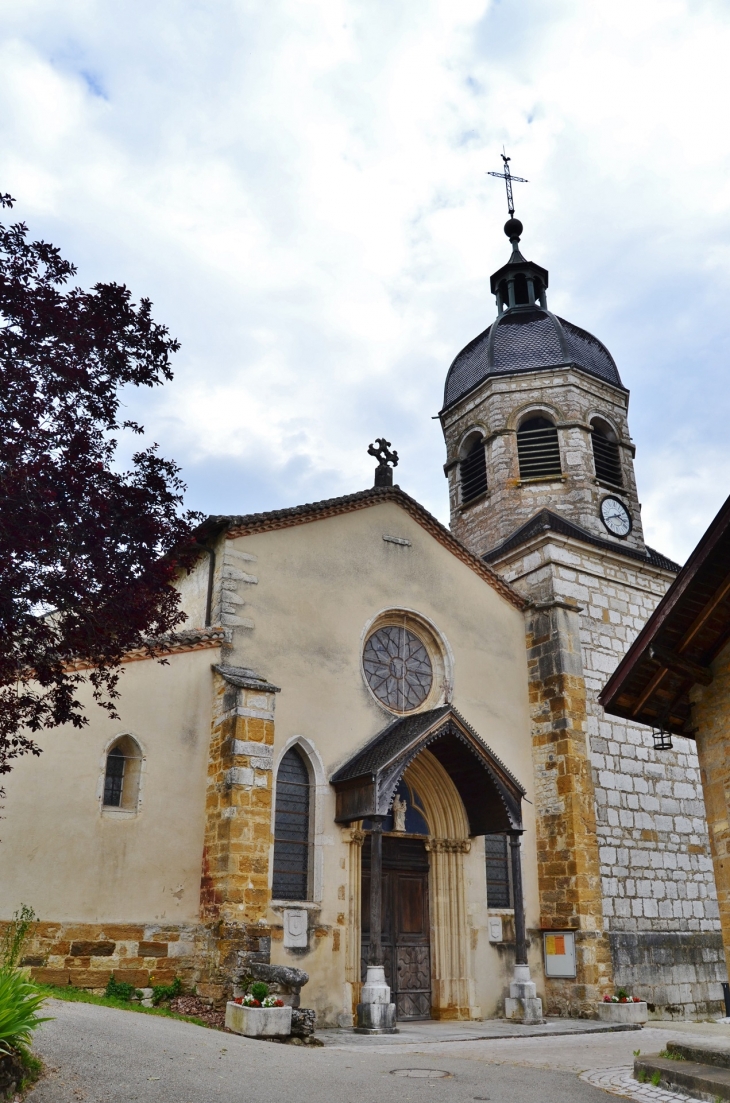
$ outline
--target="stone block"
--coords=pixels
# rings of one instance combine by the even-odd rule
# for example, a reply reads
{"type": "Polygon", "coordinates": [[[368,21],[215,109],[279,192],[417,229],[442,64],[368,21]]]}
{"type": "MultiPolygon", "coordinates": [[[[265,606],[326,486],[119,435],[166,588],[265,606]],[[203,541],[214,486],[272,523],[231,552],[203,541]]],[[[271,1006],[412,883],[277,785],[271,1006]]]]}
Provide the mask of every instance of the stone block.
{"type": "Polygon", "coordinates": [[[70,982],[70,971],[66,969],[43,967],[31,967],[31,978],[38,983],[57,986],[67,986],[70,982]]]}
{"type": "Polygon", "coordinates": [[[71,944],[69,956],[74,957],[108,957],[113,955],[116,949],[116,943],[111,941],[76,941],[71,944]]]}
{"type": "Polygon", "coordinates": [[[105,988],[112,974],[111,969],[80,969],[80,970],[70,970],[70,978],[72,986],[83,988],[105,988]]]}
{"type": "Polygon", "coordinates": [[[168,957],[168,944],[165,942],[147,941],[139,943],[138,954],[140,958],[157,957],[168,957]]]}
{"type": "Polygon", "coordinates": [[[130,984],[137,988],[142,989],[147,987],[149,980],[149,971],[142,969],[114,969],[114,977],[117,982],[130,984]]]}

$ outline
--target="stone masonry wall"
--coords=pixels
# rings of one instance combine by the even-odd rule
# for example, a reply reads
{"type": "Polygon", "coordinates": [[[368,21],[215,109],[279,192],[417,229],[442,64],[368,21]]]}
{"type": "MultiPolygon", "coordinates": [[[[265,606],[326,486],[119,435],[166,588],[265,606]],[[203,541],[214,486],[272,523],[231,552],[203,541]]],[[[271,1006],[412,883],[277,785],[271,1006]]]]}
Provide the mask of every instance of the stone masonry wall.
{"type": "MultiPolygon", "coordinates": [[[[717,967],[712,983],[693,968],[715,953],[719,920],[697,757],[691,741],[678,738],[672,751],[654,752],[650,732],[641,726],[606,716],[596,696],[670,583],[672,575],[550,533],[539,538],[494,566],[511,582],[538,601],[562,599],[580,607],[580,636],[586,700],[586,724],[595,795],[595,821],[601,868],[604,924],[608,932],[635,932],[639,952],[631,986],[660,1008],[663,999],[689,1016],[720,1010],[721,990],[717,967]],[[667,977],[658,991],[643,989],[644,964],[656,952],[655,933],[666,932],[664,952],[677,955],[674,965],[665,961],[662,967],[667,977]],[[690,942],[698,960],[693,964],[686,959],[690,942]]],[[[620,970],[624,987],[631,968],[625,959],[620,970]]]]}
{"type": "Polygon", "coordinates": [[[611,986],[612,968],[610,952],[603,930],[601,887],[592,783],[585,736],[586,705],[577,609],[573,604],[556,601],[542,603],[527,614],[528,668],[535,780],[538,877],[541,929],[575,931],[576,955],[576,979],[545,978],[546,1013],[574,1016],[592,1015],[593,1006],[611,986]]]}
{"type": "Polygon", "coordinates": [[[632,517],[633,529],[625,542],[628,546],[644,550],[641,518],[633,467],[634,447],[630,437],[627,420],[628,393],[576,369],[568,368],[550,372],[526,372],[513,376],[492,377],[441,416],[446,443],[452,531],[478,556],[496,547],[545,507],[601,538],[611,540],[599,517],[599,502],[608,494],[617,494],[616,487],[599,481],[594,472],[590,419],[600,414],[613,428],[619,440],[624,489],[617,491],[632,517]],[[520,479],[516,433],[523,416],[540,413],[550,416],[557,426],[561,452],[562,475],[550,479],[520,479]],[[485,439],[488,490],[484,496],[462,507],[459,465],[475,432],[485,439]]]}

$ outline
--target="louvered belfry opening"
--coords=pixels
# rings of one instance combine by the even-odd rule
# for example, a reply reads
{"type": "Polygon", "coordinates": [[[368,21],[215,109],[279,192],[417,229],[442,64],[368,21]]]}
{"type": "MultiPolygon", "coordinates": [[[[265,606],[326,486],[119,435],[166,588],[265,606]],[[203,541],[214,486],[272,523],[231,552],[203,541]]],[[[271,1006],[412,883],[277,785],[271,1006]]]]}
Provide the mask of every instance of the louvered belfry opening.
{"type": "Polygon", "coordinates": [[[483,438],[479,437],[474,440],[465,459],[461,461],[460,466],[461,496],[462,504],[468,503],[487,491],[488,487],[487,481],[486,458],[483,438]]]}
{"type": "Polygon", "coordinates": [[[547,417],[537,416],[525,421],[517,432],[517,441],[520,475],[522,479],[540,478],[558,476],[562,473],[557,428],[547,417]]]}
{"type": "Polygon", "coordinates": [[[623,486],[619,446],[616,440],[611,437],[599,424],[593,423],[591,427],[592,433],[592,443],[596,475],[598,479],[618,487],[623,486]]]}
{"type": "Polygon", "coordinates": [[[273,882],[272,891],[274,899],[303,900],[308,898],[309,878],[310,822],[310,782],[308,769],[299,751],[292,747],[283,757],[277,774],[273,882]]]}

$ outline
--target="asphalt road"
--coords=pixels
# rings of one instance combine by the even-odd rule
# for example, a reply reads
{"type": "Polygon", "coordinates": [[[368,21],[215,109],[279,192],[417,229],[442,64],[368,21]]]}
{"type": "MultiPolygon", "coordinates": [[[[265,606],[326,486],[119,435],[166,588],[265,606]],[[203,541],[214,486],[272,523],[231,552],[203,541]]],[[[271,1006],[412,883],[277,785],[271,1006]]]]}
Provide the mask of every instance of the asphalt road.
{"type": "Polygon", "coordinates": [[[467,1103],[484,1100],[502,1103],[606,1103],[613,1097],[577,1079],[576,1070],[631,1062],[631,1049],[641,1042],[644,1053],[660,1048],[666,1035],[658,1029],[626,1034],[394,1046],[330,1046],[310,1049],[255,1041],[177,1021],[84,1004],[49,1001],[48,1012],[56,1018],[36,1031],[35,1050],[47,1064],[47,1075],[28,1096],[28,1103],[218,1103],[278,1103],[283,1100],[305,1103],[467,1103]],[[408,1070],[449,1074],[445,1076],[395,1075],[408,1070]]]}

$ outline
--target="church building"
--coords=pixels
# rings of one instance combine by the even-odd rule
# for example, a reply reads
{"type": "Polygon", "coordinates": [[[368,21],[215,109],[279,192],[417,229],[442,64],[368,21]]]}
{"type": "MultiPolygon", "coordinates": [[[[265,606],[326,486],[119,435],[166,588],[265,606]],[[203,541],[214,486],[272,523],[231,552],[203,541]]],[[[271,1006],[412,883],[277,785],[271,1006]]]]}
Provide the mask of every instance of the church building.
{"type": "Polygon", "coordinates": [[[442,414],[451,512],[449,530],[391,481],[397,455],[380,439],[374,487],[336,499],[258,514],[207,518],[198,531],[201,558],[179,582],[186,629],[160,645],[166,662],[131,653],[124,665],[117,721],[88,701],[88,727],[47,732],[41,759],[21,760],[7,780],[0,860],[1,919],[26,902],[41,918],[27,961],[38,980],[103,989],[110,975],[140,987],[177,977],[218,1001],[258,965],[287,965],[309,974],[300,998],[324,1026],[392,1028],[393,1020],[510,1017],[525,1021],[547,1014],[592,1015],[596,1001],[619,985],[648,1000],[653,1015],[695,1016],[720,1010],[724,963],[697,760],[689,740],[655,751],[651,730],[604,714],[597,695],[680,568],[644,543],[627,419],[628,395],[610,353],[596,338],[547,310],[548,272],[520,254],[521,224],[512,217],[504,228],[513,248],[508,262],[491,277],[498,317],[457,356],[448,372],[442,414]]]}

